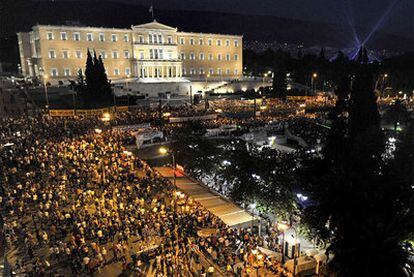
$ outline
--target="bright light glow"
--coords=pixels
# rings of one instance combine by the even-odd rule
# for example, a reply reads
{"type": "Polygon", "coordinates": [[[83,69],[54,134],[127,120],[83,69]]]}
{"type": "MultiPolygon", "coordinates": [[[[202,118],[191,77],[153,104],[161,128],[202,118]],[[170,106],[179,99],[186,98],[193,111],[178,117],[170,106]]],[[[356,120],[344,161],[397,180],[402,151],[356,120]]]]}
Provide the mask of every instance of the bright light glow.
{"type": "Polygon", "coordinates": [[[267,106],[260,106],[260,110],[266,110],[267,108],[267,106]]]}
{"type": "Polygon", "coordinates": [[[303,202],[309,199],[308,198],[308,197],[300,193],[298,193],[297,196],[299,200],[303,202]]]}
{"type": "Polygon", "coordinates": [[[95,128],[95,132],[99,134],[102,133],[102,130],[97,128],[96,130],[95,128]]]}
{"type": "Polygon", "coordinates": [[[231,162],[227,160],[223,160],[222,163],[224,166],[231,165],[231,162]]]}
{"type": "Polygon", "coordinates": [[[159,153],[164,155],[168,153],[168,149],[164,147],[160,147],[159,149],[159,153]]]}
{"type": "Polygon", "coordinates": [[[257,205],[256,203],[253,203],[249,205],[251,209],[254,209],[252,210],[256,209],[257,205]]]}
{"type": "Polygon", "coordinates": [[[260,176],[256,174],[252,174],[252,177],[258,180],[262,179],[261,178],[260,176]]]}
{"type": "Polygon", "coordinates": [[[387,78],[388,76],[388,74],[384,74],[384,77],[387,78]]]}
{"type": "Polygon", "coordinates": [[[50,77],[47,75],[45,75],[43,76],[45,80],[46,80],[50,77]]]}
{"type": "Polygon", "coordinates": [[[403,91],[399,91],[398,94],[401,95],[403,94],[403,91]]]}
{"type": "Polygon", "coordinates": [[[106,122],[110,120],[111,118],[111,117],[110,113],[106,112],[104,113],[103,114],[103,115],[101,119],[102,121],[106,122]]]}
{"type": "Polygon", "coordinates": [[[287,72],[286,77],[290,77],[290,75],[292,74],[288,73],[287,72]]]}
{"type": "Polygon", "coordinates": [[[128,156],[132,155],[133,153],[129,151],[126,150],[122,152],[128,156]]]}
{"type": "Polygon", "coordinates": [[[289,230],[289,225],[287,223],[283,222],[278,222],[277,225],[277,229],[280,231],[285,232],[288,228],[289,230]]]}
{"type": "Polygon", "coordinates": [[[266,73],[265,72],[264,77],[267,77],[269,75],[266,73]]]}
{"type": "Polygon", "coordinates": [[[395,143],[396,142],[396,138],[392,137],[391,137],[387,140],[391,143],[395,143]]]}
{"type": "Polygon", "coordinates": [[[216,109],[215,112],[218,113],[222,113],[223,112],[222,109],[216,109]]]}
{"type": "Polygon", "coordinates": [[[317,73],[313,73],[313,78],[317,78],[318,74],[317,76],[317,73]]]}
{"type": "Polygon", "coordinates": [[[163,116],[166,117],[170,117],[171,115],[171,113],[170,112],[167,112],[163,113],[163,116]]]}

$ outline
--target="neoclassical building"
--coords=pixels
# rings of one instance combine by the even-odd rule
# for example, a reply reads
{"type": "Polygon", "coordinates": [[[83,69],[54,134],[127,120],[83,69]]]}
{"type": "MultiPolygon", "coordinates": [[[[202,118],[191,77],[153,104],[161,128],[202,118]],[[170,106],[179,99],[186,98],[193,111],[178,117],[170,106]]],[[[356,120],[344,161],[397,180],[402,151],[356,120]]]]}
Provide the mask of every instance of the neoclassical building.
{"type": "Polygon", "coordinates": [[[242,36],[232,35],[182,32],[175,28],[154,21],[153,22],[133,26],[129,29],[101,28],[95,27],[65,26],[34,25],[30,32],[18,33],[21,68],[25,76],[42,78],[46,76],[49,82],[75,79],[79,69],[85,70],[86,54],[88,49],[103,58],[108,77],[113,80],[129,78],[136,78],[144,82],[154,82],[171,81],[183,79],[196,80],[203,80],[208,78],[225,80],[242,78],[242,36]]]}

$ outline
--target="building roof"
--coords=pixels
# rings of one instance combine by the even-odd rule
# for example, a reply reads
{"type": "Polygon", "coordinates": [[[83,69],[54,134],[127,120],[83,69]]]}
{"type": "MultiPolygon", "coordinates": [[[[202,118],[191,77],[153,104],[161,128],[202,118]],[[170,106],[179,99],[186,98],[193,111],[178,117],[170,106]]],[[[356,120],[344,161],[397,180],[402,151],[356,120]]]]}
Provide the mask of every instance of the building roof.
{"type": "Polygon", "coordinates": [[[164,30],[177,31],[177,28],[171,27],[167,25],[163,24],[160,23],[155,20],[153,21],[148,23],[137,25],[132,25],[131,28],[134,29],[145,29],[160,30],[164,30]]]}

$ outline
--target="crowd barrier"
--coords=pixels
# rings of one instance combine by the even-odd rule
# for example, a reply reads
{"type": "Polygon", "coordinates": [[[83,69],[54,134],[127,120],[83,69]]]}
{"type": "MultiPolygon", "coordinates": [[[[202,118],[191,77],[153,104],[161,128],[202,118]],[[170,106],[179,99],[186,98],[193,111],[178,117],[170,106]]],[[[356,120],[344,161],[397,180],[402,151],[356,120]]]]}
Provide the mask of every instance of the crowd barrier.
{"type": "Polygon", "coordinates": [[[72,109],[68,110],[69,109],[53,109],[49,110],[49,115],[53,117],[63,117],[84,116],[91,116],[100,115],[106,112],[121,112],[128,111],[130,107],[126,106],[118,106],[116,107],[111,107],[96,109],[75,109],[77,110],[72,109]]]}

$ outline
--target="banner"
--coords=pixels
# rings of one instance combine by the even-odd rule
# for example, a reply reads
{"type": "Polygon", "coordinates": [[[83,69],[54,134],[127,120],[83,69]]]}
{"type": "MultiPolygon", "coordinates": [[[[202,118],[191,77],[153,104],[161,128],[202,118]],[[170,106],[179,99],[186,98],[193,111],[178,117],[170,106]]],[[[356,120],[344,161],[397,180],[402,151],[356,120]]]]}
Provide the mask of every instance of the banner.
{"type": "Polygon", "coordinates": [[[129,106],[117,106],[115,107],[111,107],[96,109],[79,109],[75,110],[71,109],[70,110],[66,109],[59,109],[61,110],[53,109],[49,110],[49,115],[53,117],[68,117],[77,115],[78,116],[93,116],[100,115],[106,112],[124,112],[129,110],[129,106]]]}
{"type": "Polygon", "coordinates": [[[207,115],[198,116],[186,117],[170,117],[169,120],[170,123],[175,123],[191,121],[206,120],[213,120],[217,118],[217,114],[211,114],[207,115]]]}

